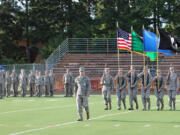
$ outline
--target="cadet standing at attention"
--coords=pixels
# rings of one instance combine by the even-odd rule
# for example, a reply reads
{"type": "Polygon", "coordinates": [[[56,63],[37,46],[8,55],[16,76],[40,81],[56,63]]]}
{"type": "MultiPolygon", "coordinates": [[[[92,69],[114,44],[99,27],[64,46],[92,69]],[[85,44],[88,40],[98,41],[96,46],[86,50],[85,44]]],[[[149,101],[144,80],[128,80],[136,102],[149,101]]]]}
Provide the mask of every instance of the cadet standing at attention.
{"type": "Polygon", "coordinates": [[[105,68],[105,74],[102,75],[104,76],[102,76],[100,84],[103,86],[102,89],[102,93],[104,100],[105,107],[104,110],[109,110],[107,109],[111,110],[112,109],[111,100],[111,91],[112,91],[114,86],[113,83],[113,79],[111,75],[110,74],[110,70],[109,68],[105,68]]]}
{"type": "Polygon", "coordinates": [[[29,85],[30,96],[31,98],[34,94],[35,90],[35,76],[32,70],[31,70],[28,78],[29,82],[28,81],[29,85]]]}
{"type": "Polygon", "coordinates": [[[19,79],[21,91],[21,96],[24,97],[26,96],[26,92],[28,81],[28,79],[24,70],[25,69],[21,70],[21,74],[19,75],[19,79]]]}
{"type": "Polygon", "coordinates": [[[157,72],[157,76],[154,77],[153,82],[155,82],[155,87],[154,91],[156,98],[156,103],[158,112],[160,109],[163,110],[164,106],[164,99],[163,101],[164,93],[164,81],[162,75],[161,77],[161,72],[159,69],[157,72]],[[161,103],[161,109],[160,107],[160,102],[161,103]]]}
{"type": "Polygon", "coordinates": [[[45,91],[45,96],[49,96],[50,90],[50,78],[48,72],[49,71],[45,71],[44,81],[45,91]]]}
{"type": "Polygon", "coordinates": [[[41,76],[41,72],[37,71],[36,72],[36,82],[35,80],[36,86],[36,95],[37,97],[41,97],[42,95],[42,91],[43,81],[43,77],[41,76]]]}
{"type": "Polygon", "coordinates": [[[71,79],[70,92],[70,97],[74,96],[73,95],[74,85],[74,79],[71,71],[70,73],[71,79]]]}
{"type": "Polygon", "coordinates": [[[174,67],[170,67],[170,71],[168,72],[167,79],[167,84],[168,86],[167,90],[169,98],[169,106],[171,111],[172,109],[172,102],[173,104],[173,110],[176,110],[176,105],[175,107],[176,101],[175,102],[176,98],[176,92],[179,88],[179,80],[175,72],[174,71],[174,67]]]}
{"type": "Polygon", "coordinates": [[[17,75],[15,70],[13,70],[11,76],[12,83],[14,95],[15,98],[18,94],[18,90],[19,80],[18,75],[17,75]]]}
{"type": "Polygon", "coordinates": [[[118,100],[118,110],[121,110],[121,100],[124,106],[124,109],[126,109],[126,100],[125,102],[126,98],[126,90],[127,82],[125,76],[123,74],[123,69],[119,69],[118,73],[115,79],[116,79],[116,93],[118,100]]]}
{"type": "Polygon", "coordinates": [[[63,77],[64,87],[65,96],[63,97],[67,97],[70,96],[70,92],[72,83],[72,76],[70,74],[69,69],[67,69],[66,72],[63,77]]]}
{"type": "Polygon", "coordinates": [[[139,74],[138,73],[138,78],[141,78],[142,80],[141,94],[143,106],[144,106],[143,111],[147,110],[146,109],[146,105],[148,102],[148,110],[150,110],[151,103],[150,102],[150,94],[151,80],[151,76],[149,72],[148,73],[148,68],[146,67],[144,67],[143,72],[139,74]]]}
{"type": "Polygon", "coordinates": [[[5,77],[5,87],[6,93],[6,97],[9,97],[10,96],[11,82],[11,78],[9,72],[7,70],[5,77]]]}
{"type": "Polygon", "coordinates": [[[85,71],[83,67],[80,67],[79,70],[80,75],[75,79],[75,95],[77,104],[77,108],[79,116],[78,122],[79,121],[83,121],[82,112],[83,112],[82,107],[84,107],[86,112],[87,117],[87,121],[90,118],[89,113],[88,98],[89,95],[91,91],[91,84],[89,78],[85,75],[85,71]]]}
{"type": "Polygon", "coordinates": [[[133,107],[133,100],[136,104],[136,109],[138,109],[137,93],[138,91],[138,78],[137,74],[135,70],[135,67],[133,66],[131,66],[131,70],[127,73],[128,83],[129,81],[128,86],[129,100],[130,106],[129,110],[134,110],[133,107]]]}
{"type": "Polygon", "coordinates": [[[51,71],[50,69],[50,76],[49,74],[50,78],[50,96],[53,96],[54,92],[53,93],[55,82],[55,76],[52,69],[51,71]]]}
{"type": "Polygon", "coordinates": [[[5,81],[5,77],[4,72],[1,68],[0,71],[0,99],[2,99],[4,95],[4,90],[5,86],[4,88],[5,81]]]}

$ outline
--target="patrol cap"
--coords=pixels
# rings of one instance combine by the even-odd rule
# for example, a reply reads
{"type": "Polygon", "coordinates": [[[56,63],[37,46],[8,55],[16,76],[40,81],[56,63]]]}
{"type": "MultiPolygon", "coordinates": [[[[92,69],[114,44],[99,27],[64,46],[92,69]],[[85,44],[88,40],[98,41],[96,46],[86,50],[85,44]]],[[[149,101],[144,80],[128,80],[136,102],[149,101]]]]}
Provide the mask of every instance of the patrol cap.
{"type": "Polygon", "coordinates": [[[67,68],[66,71],[67,72],[69,72],[71,70],[67,68]]]}
{"type": "Polygon", "coordinates": [[[110,72],[110,69],[109,68],[105,68],[104,71],[106,72],[110,72]]]}
{"type": "Polygon", "coordinates": [[[120,72],[124,71],[123,70],[123,68],[121,68],[117,71],[120,72]]]}
{"type": "Polygon", "coordinates": [[[84,67],[80,67],[79,70],[79,72],[84,72],[85,71],[84,67]]]}

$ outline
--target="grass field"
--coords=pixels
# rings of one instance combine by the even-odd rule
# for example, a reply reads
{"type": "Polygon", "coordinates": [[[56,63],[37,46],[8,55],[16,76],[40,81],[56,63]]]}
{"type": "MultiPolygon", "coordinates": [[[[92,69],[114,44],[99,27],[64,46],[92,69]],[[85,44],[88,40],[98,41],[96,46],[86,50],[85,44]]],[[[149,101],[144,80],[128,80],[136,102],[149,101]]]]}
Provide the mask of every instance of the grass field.
{"type": "MultiPolygon", "coordinates": [[[[140,108],[139,110],[132,111],[124,110],[118,111],[116,103],[117,100],[115,94],[112,98],[113,102],[113,109],[109,111],[104,111],[103,98],[99,95],[91,95],[89,98],[90,112],[91,120],[81,122],[77,122],[77,113],[76,106],[74,98],[65,98],[61,95],[50,98],[46,97],[38,98],[34,97],[32,98],[28,97],[24,98],[19,97],[17,98],[11,97],[6,99],[0,100],[0,135],[60,135],[96,135],[94,134],[101,135],[161,135],[180,135],[180,96],[177,96],[177,111],[168,111],[168,100],[166,95],[165,98],[165,111],[156,111],[155,97],[152,94],[151,99],[152,107],[151,111],[141,111],[142,105],[140,96],[138,96],[140,108]]],[[[126,99],[128,107],[128,96],[126,99]]],[[[85,112],[84,117],[85,119],[85,112]]]]}

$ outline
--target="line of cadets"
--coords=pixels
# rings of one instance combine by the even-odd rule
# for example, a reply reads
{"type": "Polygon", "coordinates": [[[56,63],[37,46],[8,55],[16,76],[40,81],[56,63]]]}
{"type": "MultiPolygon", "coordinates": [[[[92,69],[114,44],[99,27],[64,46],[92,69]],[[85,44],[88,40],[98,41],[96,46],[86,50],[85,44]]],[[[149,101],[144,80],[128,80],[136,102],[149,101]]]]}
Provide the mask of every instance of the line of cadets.
{"type": "Polygon", "coordinates": [[[18,96],[18,86],[21,89],[20,94],[22,97],[25,97],[27,93],[27,86],[29,86],[30,97],[35,96],[41,97],[43,93],[43,86],[45,89],[45,96],[53,96],[53,92],[55,81],[55,76],[51,70],[49,74],[47,70],[45,73],[45,75],[41,75],[41,73],[40,71],[36,71],[35,75],[34,72],[31,70],[29,74],[30,75],[26,75],[25,71],[22,69],[20,74],[18,75],[14,69],[12,72],[12,74],[10,74],[7,70],[6,72],[1,69],[0,70],[0,96],[1,100],[3,97],[9,97],[11,93],[11,86],[13,90],[13,96],[16,97],[18,96]]]}
{"type": "MultiPolygon", "coordinates": [[[[137,74],[134,67],[132,66],[130,71],[126,74],[123,74],[123,70],[121,69],[119,70],[117,75],[115,78],[117,84],[116,87],[116,93],[118,100],[118,110],[122,109],[121,108],[121,102],[123,103],[124,107],[125,110],[126,108],[126,87],[128,84],[129,104],[130,106],[129,110],[134,110],[133,105],[133,101],[134,101],[136,105],[136,109],[139,109],[137,97],[138,89],[138,80],[141,79],[142,86],[141,89],[141,95],[143,107],[143,110],[150,110],[151,105],[150,96],[150,91],[151,85],[154,81],[155,84],[154,93],[156,97],[157,101],[156,99],[157,110],[163,110],[164,106],[164,101],[163,99],[164,95],[164,91],[165,81],[162,76],[160,70],[158,70],[156,77],[152,77],[147,67],[144,68],[142,73],[137,74]]],[[[176,95],[177,91],[179,88],[179,83],[178,85],[179,80],[176,73],[174,72],[174,68],[170,67],[168,72],[167,74],[166,83],[168,87],[167,88],[167,92],[169,99],[169,110],[176,110],[176,95]]],[[[102,94],[104,99],[105,106],[105,110],[111,110],[112,106],[111,105],[111,92],[114,86],[113,85],[113,79],[111,75],[110,76],[110,72],[109,68],[105,68],[105,74],[103,75],[101,79],[101,83],[103,86],[102,90],[102,94]]]]}

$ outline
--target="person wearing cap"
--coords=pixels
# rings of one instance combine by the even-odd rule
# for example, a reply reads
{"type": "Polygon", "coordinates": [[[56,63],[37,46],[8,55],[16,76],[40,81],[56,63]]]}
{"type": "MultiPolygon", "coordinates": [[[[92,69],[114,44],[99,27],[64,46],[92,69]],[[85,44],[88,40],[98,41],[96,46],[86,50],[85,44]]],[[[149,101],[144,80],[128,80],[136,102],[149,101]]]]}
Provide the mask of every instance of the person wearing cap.
{"type": "Polygon", "coordinates": [[[14,94],[14,96],[15,98],[18,94],[18,88],[19,82],[19,78],[15,70],[13,70],[11,76],[11,80],[14,94]]]}
{"type": "Polygon", "coordinates": [[[50,77],[47,70],[46,72],[45,70],[45,75],[43,81],[44,79],[45,92],[45,96],[49,96],[50,90],[50,77]]]}
{"type": "Polygon", "coordinates": [[[50,69],[50,75],[49,73],[50,81],[50,96],[53,96],[54,94],[54,90],[55,80],[55,76],[52,69],[51,71],[50,69]]]}
{"type": "Polygon", "coordinates": [[[71,79],[70,92],[70,97],[74,96],[73,95],[74,85],[74,78],[72,74],[72,72],[70,72],[71,79]]]}
{"type": "Polygon", "coordinates": [[[131,70],[127,73],[128,82],[128,86],[129,100],[130,107],[129,110],[134,110],[133,107],[133,100],[136,104],[136,109],[138,109],[138,102],[137,98],[138,86],[138,78],[137,74],[135,70],[135,67],[133,66],[131,66],[131,70]]]}
{"type": "Polygon", "coordinates": [[[121,110],[121,100],[124,106],[124,109],[126,109],[126,90],[127,82],[125,76],[123,74],[123,69],[119,69],[118,73],[115,78],[116,82],[116,93],[118,100],[117,104],[118,102],[118,110],[121,110]]]}
{"type": "Polygon", "coordinates": [[[0,71],[0,99],[2,99],[4,95],[4,90],[5,86],[4,88],[5,80],[5,75],[3,70],[1,68],[0,71]]]}
{"type": "Polygon", "coordinates": [[[102,75],[100,83],[102,86],[102,94],[104,101],[105,106],[104,110],[109,110],[107,109],[111,110],[112,109],[111,98],[111,91],[112,91],[114,87],[113,83],[113,79],[111,75],[110,74],[110,70],[109,68],[105,68],[105,74],[103,74],[103,77],[102,75]]]}
{"type": "Polygon", "coordinates": [[[89,113],[88,97],[91,91],[91,86],[90,79],[85,75],[85,71],[83,67],[80,67],[79,70],[79,74],[80,74],[79,76],[75,78],[75,86],[74,90],[77,104],[77,108],[79,116],[78,122],[79,121],[83,121],[82,112],[83,112],[82,107],[84,107],[86,112],[87,117],[87,121],[90,118],[89,113]]]}
{"type": "Polygon", "coordinates": [[[31,98],[34,94],[35,90],[35,76],[32,70],[31,70],[28,77],[28,82],[29,86],[30,96],[31,98]]]}
{"type": "Polygon", "coordinates": [[[28,83],[28,78],[24,70],[21,70],[21,74],[19,75],[19,79],[21,91],[21,96],[24,97],[26,96],[27,85],[28,83]]]}
{"type": "Polygon", "coordinates": [[[167,78],[167,84],[168,86],[167,91],[169,98],[169,106],[171,111],[172,109],[172,102],[173,104],[173,110],[176,110],[176,104],[175,106],[176,102],[176,93],[179,88],[179,80],[177,75],[174,71],[174,67],[171,66],[168,73],[167,78]]]}
{"type": "Polygon", "coordinates": [[[70,74],[69,68],[68,70],[67,68],[66,72],[63,77],[64,88],[65,96],[64,97],[72,96],[71,93],[72,77],[70,74]]]}
{"type": "Polygon", "coordinates": [[[146,110],[146,106],[148,102],[148,110],[150,110],[151,103],[150,102],[150,93],[151,81],[151,77],[152,79],[150,72],[148,72],[148,67],[145,66],[143,70],[143,73],[142,71],[139,75],[138,73],[138,79],[139,77],[142,81],[140,82],[142,82],[141,89],[141,93],[142,103],[144,107],[143,110],[144,111],[146,110]]]}
{"type": "Polygon", "coordinates": [[[37,97],[41,97],[42,95],[43,79],[43,76],[41,76],[41,72],[37,71],[36,72],[36,78],[35,82],[36,86],[36,95],[37,97]]]}
{"type": "Polygon", "coordinates": [[[4,96],[9,97],[10,95],[11,83],[11,79],[10,75],[8,71],[6,71],[5,80],[5,87],[6,95],[4,96]]]}
{"type": "Polygon", "coordinates": [[[161,72],[159,69],[157,72],[157,75],[154,77],[152,82],[156,83],[155,84],[154,92],[156,97],[156,103],[158,112],[160,109],[163,110],[164,106],[164,98],[163,100],[164,94],[164,80],[161,74],[161,72]],[[161,107],[160,106],[161,103],[161,107]]]}

